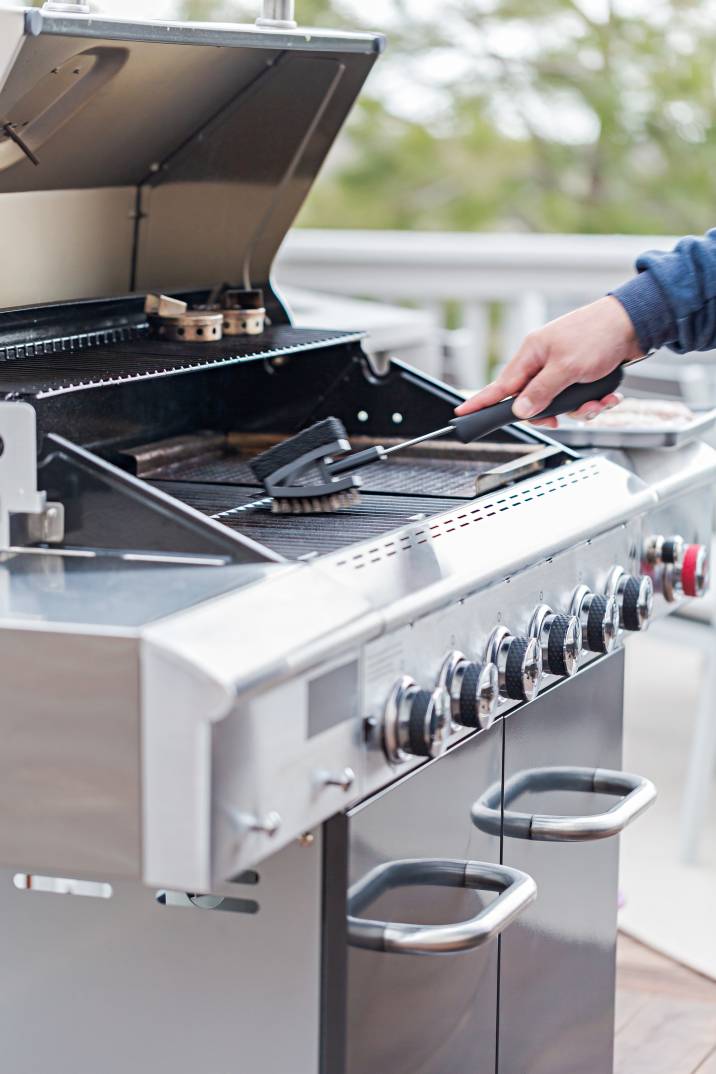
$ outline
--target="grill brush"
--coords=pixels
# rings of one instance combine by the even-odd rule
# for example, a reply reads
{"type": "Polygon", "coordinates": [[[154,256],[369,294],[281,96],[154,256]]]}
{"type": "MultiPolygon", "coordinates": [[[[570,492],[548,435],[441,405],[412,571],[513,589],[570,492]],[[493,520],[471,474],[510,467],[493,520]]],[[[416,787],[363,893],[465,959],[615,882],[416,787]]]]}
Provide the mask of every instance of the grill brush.
{"type": "MultiPolygon", "coordinates": [[[[360,481],[354,471],[388,458],[393,454],[429,440],[455,435],[463,443],[474,442],[516,420],[512,410],[515,396],[474,413],[453,419],[446,426],[387,448],[377,445],[352,453],[345,428],[336,417],[328,417],[255,457],[248,465],[272,499],[272,512],[298,514],[329,512],[358,504],[360,481]],[[344,454],[344,458],[334,461],[335,454],[344,454]]],[[[621,383],[624,371],[619,368],[594,383],[573,385],[557,395],[549,405],[532,420],[556,416],[576,410],[587,402],[604,397],[616,391],[621,383]]]]}
{"type": "Polygon", "coordinates": [[[340,477],[332,475],[330,468],[333,455],[350,452],[350,443],[343,423],[334,417],[329,417],[313,425],[287,440],[270,448],[252,459],[249,464],[254,475],[263,485],[268,495],[273,497],[271,509],[274,513],[308,514],[330,512],[357,504],[360,498],[358,490],[360,480],[350,474],[340,477]],[[306,480],[309,474],[313,480],[306,480]]]}

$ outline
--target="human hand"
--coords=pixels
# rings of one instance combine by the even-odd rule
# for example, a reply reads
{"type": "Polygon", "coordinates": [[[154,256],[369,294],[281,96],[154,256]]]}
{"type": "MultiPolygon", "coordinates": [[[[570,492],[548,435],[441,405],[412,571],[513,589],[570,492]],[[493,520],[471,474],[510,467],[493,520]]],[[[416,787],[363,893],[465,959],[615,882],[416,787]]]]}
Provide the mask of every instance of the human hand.
{"type": "MultiPolygon", "coordinates": [[[[550,322],[527,336],[516,354],[503,369],[497,379],[455,409],[458,416],[473,412],[512,396],[518,396],[512,409],[517,419],[527,419],[543,411],[559,392],[575,383],[590,383],[606,375],[623,363],[641,357],[643,353],[630,318],[617,298],[607,296],[550,322]]],[[[575,417],[588,420],[620,402],[620,395],[612,394],[602,399],[587,403],[575,413],[575,417]]],[[[539,423],[554,427],[558,424],[554,417],[539,423]]]]}

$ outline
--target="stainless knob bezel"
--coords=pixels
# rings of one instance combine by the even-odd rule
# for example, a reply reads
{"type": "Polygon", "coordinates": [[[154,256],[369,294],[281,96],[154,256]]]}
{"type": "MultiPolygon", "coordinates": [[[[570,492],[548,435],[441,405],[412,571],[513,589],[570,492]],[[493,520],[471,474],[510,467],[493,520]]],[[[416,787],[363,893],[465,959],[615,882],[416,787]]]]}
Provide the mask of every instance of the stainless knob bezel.
{"type": "MultiPolygon", "coordinates": [[[[500,692],[502,699],[510,701],[518,701],[507,693],[506,675],[507,659],[511,643],[518,638],[504,626],[500,625],[495,628],[488,639],[485,650],[485,661],[494,663],[497,667],[500,692]]],[[[534,638],[528,638],[529,643],[522,662],[522,682],[525,701],[531,701],[538,695],[542,682],[542,656],[539,642],[534,638]],[[532,665],[537,666],[536,674],[529,671],[532,665]]]]}
{"type": "MultiPolygon", "coordinates": [[[[457,730],[468,728],[474,730],[473,726],[460,723],[460,698],[465,671],[472,661],[460,650],[453,650],[446,657],[439,674],[438,685],[445,688],[450,698],[452,729],[457,730]]],[[[485,730],[494,723],[501,700],[498,669],[493,662],[488,661],[482,664],[478,680],[476,715],[480,730],[485,730]]]]}
{"type": "Polygon", "coordinates": [[[549,666],[549,641],[551,629],[558,614],[548,604],[541,604],[535,610],[532,617],[528,633],[537,640],[540,646],[544,671],[561,678],[573,676],[579,670],[580,658],[583,650],[582,641],[582,630],[580,620],[571,612],[567,613],[570,621],[562,648],[562,654],[566,672],[566,676],[558,672],[552,672],[549,666]]]}
{"type": "MultiPolygon", "coordinates": [[[[598,650],[592,650],[589,645],[588,634],[588,622],[592,601],[597,594],[583,584],[577,587],[573,595],[570,607],[570,613],[578,619],[581,629],[581,642],[583,652],[601,652],[598,650]]],[[[620,616],[618,602],[614,596],[605,594],[607,602],[605,612],[602,621],[602,637],[604,648],[602,655],[607,655],[614,650],[618,642],[620,627],[620,616]]]]}
{"type": "Polygon", "coordinates": [[[411,705],[415,696],[421,689],[412,677],[404,675],[394,685],[385,706],[383,718],[383,748],[386,757],[391,764],[399,764],[412,759],[435,759],[446,751],[451,730],[451,711],[450,698],[446,689],[440,685],[431,692],[431,700],[425,715],[424,741],[428,751],[427,756],[415,754],[410,750],[410,735],[411,705]],[[437,722],[434,733],[431,729],[433,713],[437,713],[437,722]]]}
{"type": "MultiPolygon", "coordinates": [[[[654,601],[654,585],[650,575],[633,575],[639,581],[639,589],[637,601],[637,614],[640,631],[646,630],[652,617],[654,601]]],[[[620,627],[624,630],[624,590],[631,576],[621,566],[615,566],[610,573],[605,590],[605,595],[614,597],[619,607],[619,619],[620,627]]]]}

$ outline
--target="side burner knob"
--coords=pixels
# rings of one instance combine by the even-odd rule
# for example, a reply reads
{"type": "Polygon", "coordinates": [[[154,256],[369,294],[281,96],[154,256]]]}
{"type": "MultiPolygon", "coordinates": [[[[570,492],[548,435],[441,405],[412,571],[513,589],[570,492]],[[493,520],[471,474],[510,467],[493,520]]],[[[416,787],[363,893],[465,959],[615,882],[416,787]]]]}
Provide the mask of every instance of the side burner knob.
{"type": "Polygon", "coordinates": [[[536,609],[530,625],[530,635],[536,639],[540,646],[544,670],[556,676],[570,677],[577,671],[582,648],[580,622],[576,616],[555,613],[549,606],[543,604],[536,609]]]}
{"type": "Polygon", "coordinates": [[[391,762],[398,763],[412,757],[436,758],[446,750],[451,727],[450,712],[450,698],[444,687],[440,686],[433,691],[421,690],[412,678],[404,676],[394,685],[386,706],[383,725],[383,743],[385,754],[391,762]]]}
{"type": "Polygon", "coordinates": [[[642,631],[648,626],[653,611],[654,589],[652,579],[647,575],[636,576],[627,574],[620,568],[615,568],[611,573],[606,594],[614,596],[619,607],[620,624],[626,631],[642,631]]]}
{"type": "Polygon", "coordinates": [[[680,580],[682,593],[688,597],[703,597],[709,586],[709,559],[706,546],[698,544],[687,545],[683,553],[680,569],[680,580]]]}
{"type": "Polygon", "coordinates": [[[483,663],[469,660],[464,654],[456,650],[450,653],[444,663],[440,674],[439,683],[445,687],[450,697],[451,714],[453,725],[484,730],[494,723],[500,699],[498,668],[490,661],[483,663]]]}
{"type": "Polygon", "coordinates": [[[504,627],[496,627],[487,643],[486,660],[497,664],[499,686],[501,695],[506,698],[519,701],[530,701],[538,694],[542,677],[542,655],[540,646],[535,638],[514,636],[504,627]]]}
{"type": "Polygon", "coordinates": [[[580,585],[574,593],[571,604],[571,613],[577,617],[580,624],[582,649],[588,652],[607,654],[612,651],[616,643],[619,631],[619,607],[615,598],[593,593],[586,585],[580,585]]]}

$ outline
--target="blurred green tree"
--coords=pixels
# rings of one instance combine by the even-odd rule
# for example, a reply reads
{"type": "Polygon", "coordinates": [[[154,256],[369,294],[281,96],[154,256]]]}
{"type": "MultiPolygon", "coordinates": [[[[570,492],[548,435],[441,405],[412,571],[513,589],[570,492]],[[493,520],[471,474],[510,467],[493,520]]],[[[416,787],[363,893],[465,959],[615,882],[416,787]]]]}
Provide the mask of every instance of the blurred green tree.
{"type": "MultiPolygon", "coordinates": [[[[716,148],[716,81],[713,58],[716,53],[716,21],[707,0],[465,0],[446,0],[432,7],[409,0],[386,0],[384,7],[390,42],[300,218],[304,225],[330,227],[418,228],[455,230],[518,229],[542,231],[676,233],[700,231],[716,223],[716,197],[711,178],[716,148]]],[[[350,0],[297,0],[302,23],[361,28],[360,6],[350,0]]],[[[236,6],[221,0],[184,0],[182,16],[196,18],[236,18],[236,6]]],[[[242,10],[253,18],[257,4],[246,1],[242,10]]]]}

